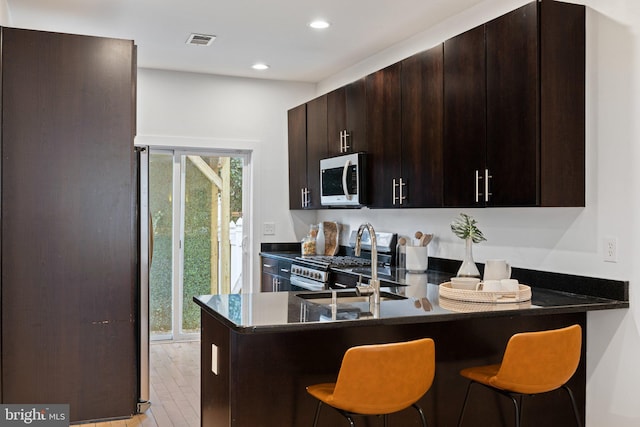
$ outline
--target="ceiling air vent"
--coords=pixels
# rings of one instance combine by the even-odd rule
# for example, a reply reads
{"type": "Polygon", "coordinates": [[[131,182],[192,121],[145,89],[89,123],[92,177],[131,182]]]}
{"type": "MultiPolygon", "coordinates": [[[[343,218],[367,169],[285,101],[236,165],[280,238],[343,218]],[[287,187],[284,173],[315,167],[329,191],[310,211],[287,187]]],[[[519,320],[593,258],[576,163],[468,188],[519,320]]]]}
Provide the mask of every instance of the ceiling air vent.
{"type": "Polygon", "coordinates": [[[215,40],[216,36],[212,35],[198,34],[194,33],[192,34],[191,34],[185,44],[203,46],[208,46],[215,40]]]}

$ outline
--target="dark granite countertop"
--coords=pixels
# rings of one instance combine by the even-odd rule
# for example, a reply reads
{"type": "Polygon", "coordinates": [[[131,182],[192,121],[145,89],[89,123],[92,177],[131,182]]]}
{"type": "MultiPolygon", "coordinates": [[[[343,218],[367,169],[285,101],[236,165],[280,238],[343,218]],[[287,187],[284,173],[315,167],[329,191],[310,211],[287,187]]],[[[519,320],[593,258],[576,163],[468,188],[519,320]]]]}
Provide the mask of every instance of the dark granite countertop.
{"type": "MultiPolygon", "coordinates": [[[[194,301],[207,313],[239,333],[281,332],[296,330],[375,325],[408,324],[452,321],[476,317],[502,317],[556,314],[624,308],[628,308],[628,302],[612,300],[539,288],[532,289],[532,300],[519,303],[472,303],[440,298],[438,285],[428,282],[428,274],[423,274],[411,279],[414,283],[404,286],[382,288],[400,294],[404,299],[382,301],[377,316],[371,312],[368,302],[338,303],[335,309],[330,305],[317,303],[299,296],[310,292],[285,292],[219,295],[205,295],[194,297],[194,301]]],[[[325,292],[327,298],[331,298],[331,292],[325,292]]],[[[354,292],[348,290],[336,292],[354,292]]]]}
{"type": "MultiPolygon", "coordinates": [[[[628,282],[515,268],[512,271],[512,277],[517,278],[520,282],[531,286],[533,298],[529,301],[517,303],[473,303],[441,298],[439,294],[439,284],[448,281],[459,266],[459,261],[434,258],[429,258],[429,272],[422,274],[407,274],[396,271],[393,267],[385,266],[380,267],[379,274],[384,291],[399,295],[402,299],[381,301],[378,313],[373,314],[367,302],[344,302],[338,299],[338,305],[323,304],[299,296],[310,292],[285,292],[197,296],[192,299],[207,313],[238,333],[257,333],[373,325],[409,324],[452,321],[477,317],[494,317],[533,316],[629,308],[628,282]]],[[[281,250],[270,250],[265,247],[260,255],[291,260],[300,254],[295,250],[300,246],[294,246],[281,250]]],[[[359,274],[364,272],[343,268],[342,273],[359,274]]],[[[331,299],[331,291],[327,291],[324,296],[331,299]]],[[[340,294],[354,290],[336,291],[340,294]]],[[[484,266],[478,263],[481,273],[484,266]]]]}

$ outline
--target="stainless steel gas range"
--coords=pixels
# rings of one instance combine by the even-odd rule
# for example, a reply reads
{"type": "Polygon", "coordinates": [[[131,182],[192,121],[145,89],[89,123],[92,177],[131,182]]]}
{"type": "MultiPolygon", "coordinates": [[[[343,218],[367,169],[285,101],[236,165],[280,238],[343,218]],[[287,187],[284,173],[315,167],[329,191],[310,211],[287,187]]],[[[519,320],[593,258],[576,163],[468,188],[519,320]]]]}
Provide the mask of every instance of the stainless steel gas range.
{"type": "MultiPolygon", "coordinates": [[[[333,285],[332,269],[366,268],[371,266],[370,253],[367,249],[368,240],[363,237],[363,247],[364,249],[362,257],[356,257],[352,255],[327,256],[321,255],[302,257],[296,257],[292,265],[290,278],[291,284],[295,290],[306,290],[317,291],[326,290],[333,285]]],[[[384,264],[391,264],[393,261],[397,237],[394,233],[376,233],[376,238],[378,242],[379,263],[384,264]]],[[[349,243],[351,250],[355,244],[355,230],[349,243]]]]}
{"type": "Polygon", "coordinates": [[[344,268],[366,266],[370,266],[372,262],[368,259],[351,256],[325,256],[320,255],[308,257],[297,257],[292,266],[291,271],[291,285],[303,289],[315,291],[324,290],[328,288],[330,282],[331,268],[344,268]]]}

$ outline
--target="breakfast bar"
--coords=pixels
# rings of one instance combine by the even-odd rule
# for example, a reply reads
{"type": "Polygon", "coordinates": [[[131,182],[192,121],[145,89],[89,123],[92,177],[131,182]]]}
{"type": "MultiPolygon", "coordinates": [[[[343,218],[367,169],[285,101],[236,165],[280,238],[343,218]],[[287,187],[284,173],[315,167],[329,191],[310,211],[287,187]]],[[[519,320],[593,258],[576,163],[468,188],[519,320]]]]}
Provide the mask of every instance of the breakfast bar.
{"type": "MultiPolygon", "coordinates": [[[[609,298],[594,296],[592,279],[572,277],[587,290],[583,294],[532,286],[532,300],[518,303],[469,303],[440,297],[439,284],[448,278],[446,273],[430,271],[399,286],[385,286],[378,312],[371,312],[369,304],[349,289],[335,292],[285,292],[221,295],[205,295],[193,298],[202,309],[202,426],[311,426],[316,402],[305,390],[306,385],[334,381],[345,350],[356,345],[403,341],[425,337],[433,338],[436,344],[436,372],[433,386],[419,402],[432,426],[455,426],[462,406],[467,382],[458,372],[466,367],[500,362],[507,340],[515,333],[558,328],[578,323],[583,329],[582,357],[578,369],[568,384],[574,391],[581,418],[585,418],[586,350],[587,311],[628,308],[628,298],[609,298]]],[[[526,400],[522,410],[529,425],[573,425],[573,413],[565,395],[554,392],[526,400]]],[[[466,411],[464,426],[501,425],[513,416],[512,403],[506,399],[478,389],[476,397],[466,411]]],[[[390,416],[390,425],[414,426],[420,422],[410,409],[390,416]]],[[[334,410],[324,410],[319,425],[342,425],[345,421],[334,410]]],[[[548,277],[550,284],[555,281],[545,273],[527,276],[527,271],[515,272],[532,280],[548,277]]],[[[382,421],[374,418],[358,420],[359,425],[376,425],[382,421]]],[[[605,283],[609,288],[622,287],[622,293],[626,294],[626,282],[605,283]]]]}

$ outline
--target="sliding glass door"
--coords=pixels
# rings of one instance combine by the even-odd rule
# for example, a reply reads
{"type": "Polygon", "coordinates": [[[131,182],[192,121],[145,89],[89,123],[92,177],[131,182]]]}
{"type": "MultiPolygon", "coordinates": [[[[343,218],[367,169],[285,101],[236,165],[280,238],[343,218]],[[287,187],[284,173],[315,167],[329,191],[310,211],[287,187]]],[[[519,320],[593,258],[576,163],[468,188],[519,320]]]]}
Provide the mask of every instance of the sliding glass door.
{"type": "Polygon", "coordinates": [[[149,172],[150,209],[153,223],[153,257],[150,274],[150,331],[152,339],[188,339],[199,333],[200,323],[200,310],[192,301],[193,295],[241,292],[244,259],[243,242],[247,232],[243,225],[243,215],[246,211],[243,201],[243,194],[247,193],[246,184],[248,157],[244,155],[217,153],[195,153],[166,150],[151,150],[149,172]]]}

